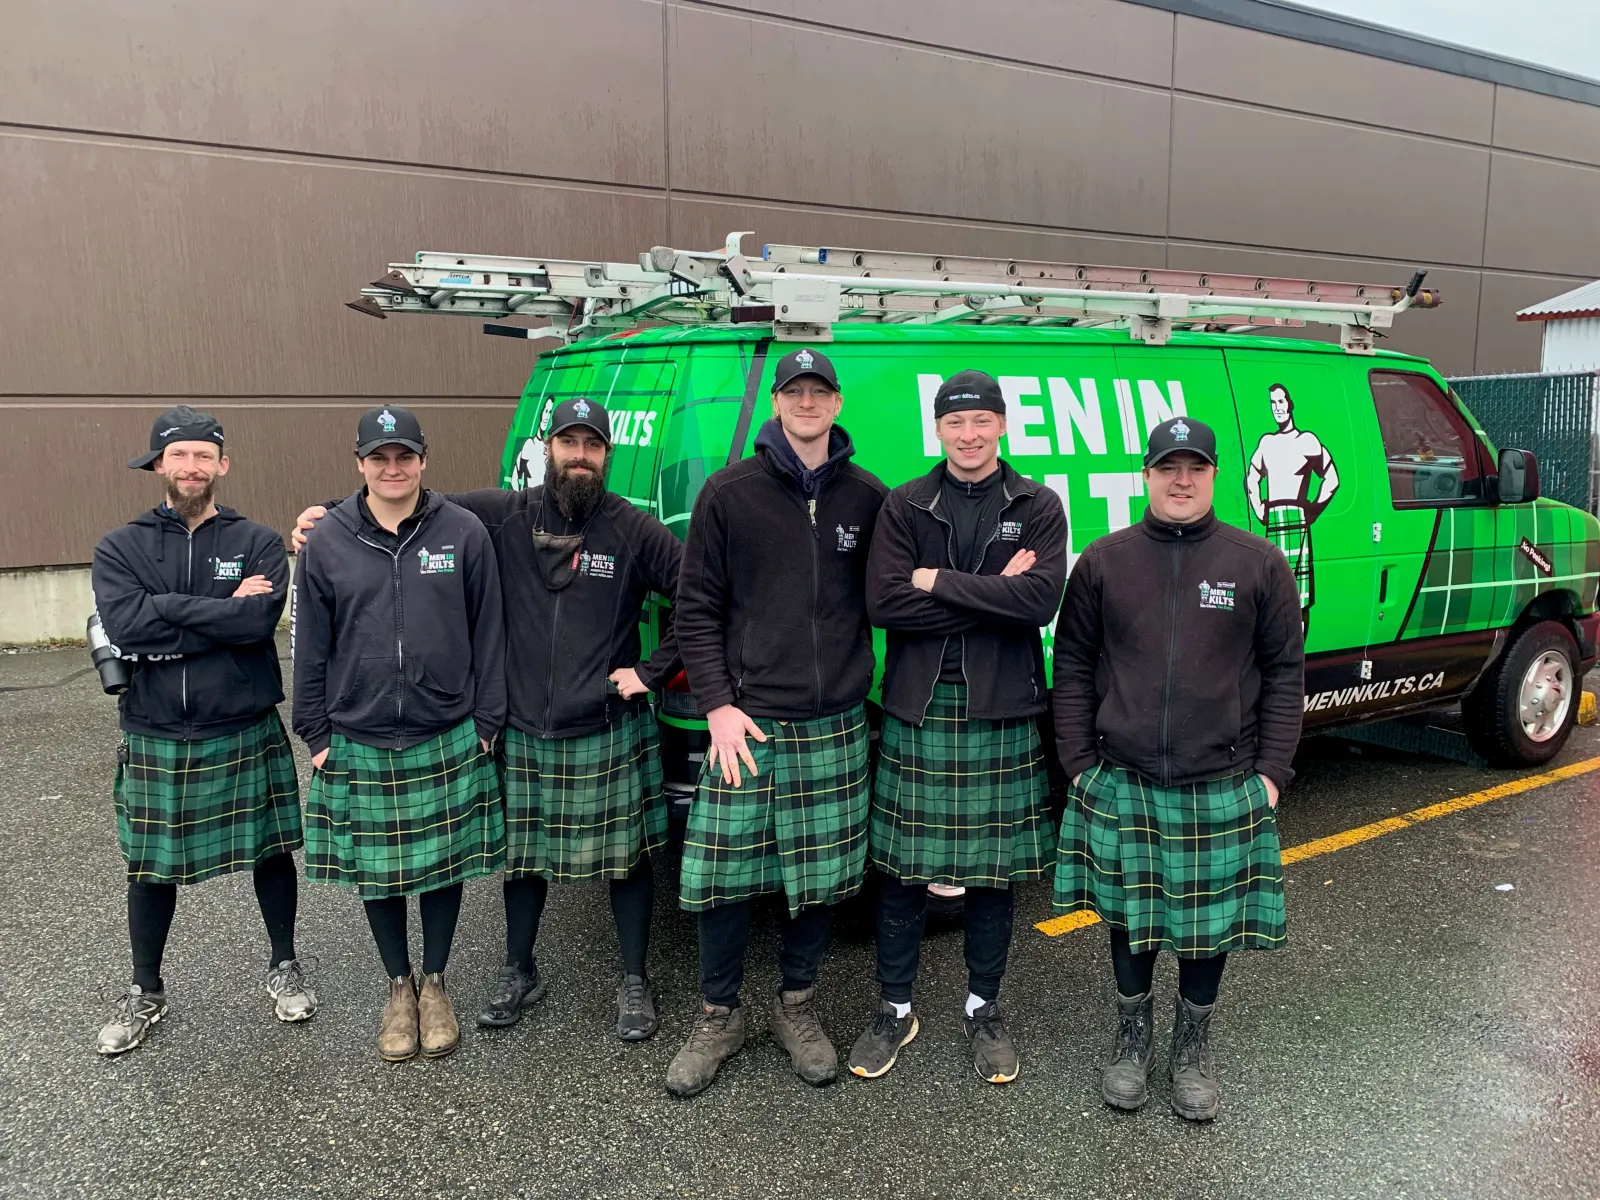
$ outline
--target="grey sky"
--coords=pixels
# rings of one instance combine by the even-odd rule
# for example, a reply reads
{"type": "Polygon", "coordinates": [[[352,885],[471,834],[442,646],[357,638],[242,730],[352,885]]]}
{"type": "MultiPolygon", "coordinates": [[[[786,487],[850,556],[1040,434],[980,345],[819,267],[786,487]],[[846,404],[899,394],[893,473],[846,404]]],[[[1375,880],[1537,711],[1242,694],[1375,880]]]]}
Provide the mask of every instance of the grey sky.
{"type": "Polygon", "coordinates": [[[1502,56],[1593,79],[1600,80],[1600,0],[1288,0],[1293,5],[1317,9],[1502,56]]]}

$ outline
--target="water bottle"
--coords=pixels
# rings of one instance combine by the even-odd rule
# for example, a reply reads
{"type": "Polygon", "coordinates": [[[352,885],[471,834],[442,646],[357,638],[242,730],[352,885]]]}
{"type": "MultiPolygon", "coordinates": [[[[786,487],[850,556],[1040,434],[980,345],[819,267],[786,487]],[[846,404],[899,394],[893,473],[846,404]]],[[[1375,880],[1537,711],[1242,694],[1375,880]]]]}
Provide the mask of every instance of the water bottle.
{"type": "Polygon", "coordinates": [[[87,622],[86,637],[92,662],[98,673],[104,692],[111,695],[119,695],[127,691],[130,685],[131,673],[128,664],[120,658],[116,649],[111,643],[103,628],[98,612],[94,611],[87,622]]]}

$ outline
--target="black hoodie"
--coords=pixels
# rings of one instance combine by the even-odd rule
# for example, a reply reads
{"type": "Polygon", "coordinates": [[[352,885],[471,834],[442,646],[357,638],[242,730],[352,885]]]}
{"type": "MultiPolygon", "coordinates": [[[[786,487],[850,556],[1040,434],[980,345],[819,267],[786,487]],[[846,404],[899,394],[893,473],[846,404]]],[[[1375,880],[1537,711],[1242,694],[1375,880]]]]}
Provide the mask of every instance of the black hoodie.
{"type": "Polygon", "coordinates": [[[701,714],[733,702],[750,716],[799,720],[844,712],[863,700],[870,689],[875,664],[866,607],[866,560],[877,517],[888,490],[876,477],[849,462],[854,448],[842,427],[832,427],[829,460],[816,471],[804,471],[776,420],[763,425],[752,457],[718,471],[707,480],[696,501],[686,542],[675,619],[679,648],[701,714]]]}
{"type": "Polygon", "coordinates": [[[334,729],[359,743],[398,751],[420,744],[473,717],[480,737],[489,741],[503,728],[506,709],[502,604],[495,552],[479,518],[425,489],[414,512],[393,534],[378,524],[367,509],[363,489],[335,508],[310,532],[297,564],[293,605],[294,729],[314,754],[327,747],[334,729]]]}
{"type": "Polygon", "coordinates": [[[119,698],[120,725],[126,731],[171,739],[198,740],[233,733],[254,723],[283,698],[281,674],[273,635],[286,601],[289,574],[282,536],[224,507],[191,532],[186,523],[164,505],[107,534],[96,548],[92,570],[94,599],[106,635],[132,668],[130,689],[119,698]],[[254,575],[265,575],[274,586],[269,594],[233,598],[240,581],[254,575]]]}

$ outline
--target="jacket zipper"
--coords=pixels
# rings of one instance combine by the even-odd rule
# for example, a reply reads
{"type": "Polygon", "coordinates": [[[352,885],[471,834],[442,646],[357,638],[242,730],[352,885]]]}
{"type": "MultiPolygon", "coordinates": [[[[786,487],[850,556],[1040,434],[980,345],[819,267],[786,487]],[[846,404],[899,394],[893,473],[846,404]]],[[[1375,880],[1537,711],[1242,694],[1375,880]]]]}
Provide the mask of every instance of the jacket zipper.
{"type": "Polygon", "coordinates": [[[560,627],[559,619],[561,603],[564,591],[557,592],[551,623],[551,635],[547,657],[546,710],[544,729],[548,731],[552,727],[553,711],[553,676],[557,631],[560,627]]]}
{"type": "Polygon", "coordinates": [[[403,702],[405,686],[404,666],[403,611],[403,595],[400,562],[401,555],[420,530],[420,523],[412,533],[392,551],[358,534],[358,540],[392,557],[392,586],[395,615],[395,629],[397,653],[396,720],[396,742],[403,740],[403,702]]]}
{"type": "Polygon", "coordinates": [[[820,642],[818,630],[818,608],[820,601],[820,536],[816,520],[817,498],[807,500],[807,509],[812,532],[813,598],[811,618],[814,669],[816,684],[816,702],[815,715],[821,716],[824,707],[823,682],[820,658],[820,642]]]}
{"type": "MultiPolygon", "coordinates": [[[[1169,727],[1178,616],[1178,599],[1182,544],[1180,540],[1173,544],[1172,561],[1173,565],[1169,609],[1169,626],[1168,647],[1161,726],[1161,740],[1162,786],[1170,786],[1171,774],[1169,727]]],[[[1182,534],[1181,528],[1176,534],[1181,540],[1182,534]]]]}
{"type": "MultiPolygon", "coordinates": [[[[192,594],[192,558],[194,529],[190,528],[186,532],[186,573],[185,590],[186,594],[192,594]]],[[[181,710],[186,726],[188,721],[187,686],[187,674],[188,656],[185,655],[181,667],[181,710]]]]}

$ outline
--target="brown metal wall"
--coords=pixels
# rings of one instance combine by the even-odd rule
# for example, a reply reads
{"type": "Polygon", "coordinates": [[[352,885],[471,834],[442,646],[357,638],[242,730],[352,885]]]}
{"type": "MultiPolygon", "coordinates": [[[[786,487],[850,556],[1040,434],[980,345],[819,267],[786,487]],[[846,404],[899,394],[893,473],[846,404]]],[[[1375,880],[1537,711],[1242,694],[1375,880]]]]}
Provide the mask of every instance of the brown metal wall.
{"type": "Polygon", "coordinates": [[[390,0],[238,0],[226,6],[155,0],[60,0],[10,13],[0,51],[0,252],[11,285],[0,294],[0,434],[11,453],[0,483],[0,567],[85,562],[98,535],[156,496],[149,477],[122,470],[160,408],[181,398],[223,416],[234,464],[226,499],[280,528],[302,504],[353,485],[348,448],[355,413],[381,399],[418,407],[435,442],[429,481],[449,489],[492,482],[505,425],[530,363],[526,349],[481,338],[475,322],[363,322],[339,306],[384,263],[420,248],[630,259],[653,242],[712,247],[734,227],[784,241],[1403,281],[1417,264],[1448,294],[1444,309],[1404,319],[1392,344],[1427,354],[1447,373],[1536,368],[1538,327],[1513,321],[1514,309],[1600,274],[1600,109],[1111,0],[685,0],[390,0]]]}

